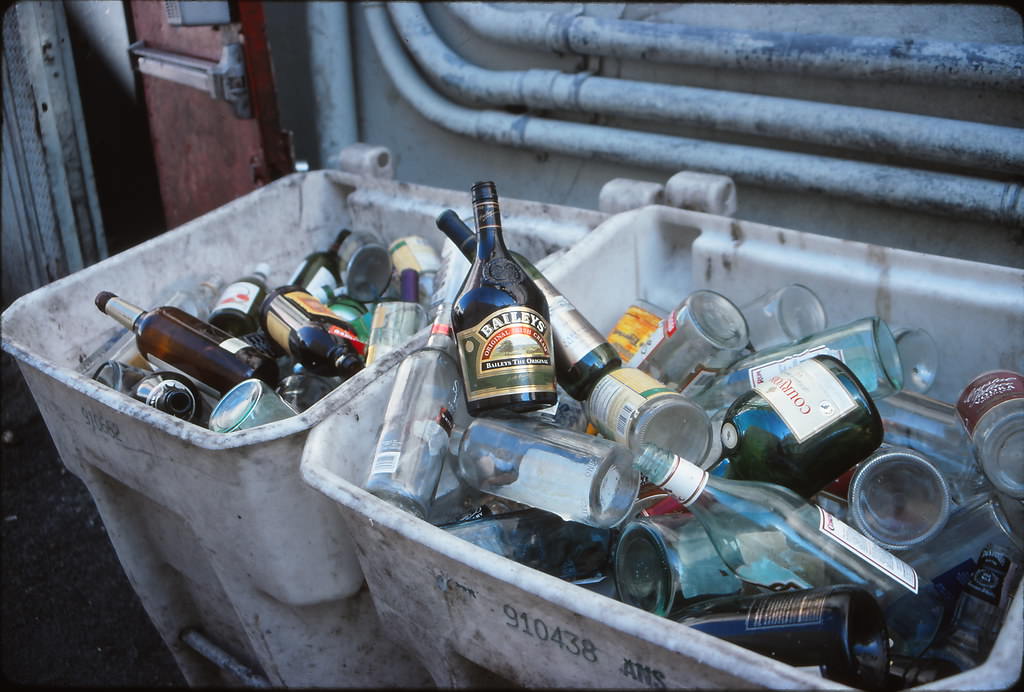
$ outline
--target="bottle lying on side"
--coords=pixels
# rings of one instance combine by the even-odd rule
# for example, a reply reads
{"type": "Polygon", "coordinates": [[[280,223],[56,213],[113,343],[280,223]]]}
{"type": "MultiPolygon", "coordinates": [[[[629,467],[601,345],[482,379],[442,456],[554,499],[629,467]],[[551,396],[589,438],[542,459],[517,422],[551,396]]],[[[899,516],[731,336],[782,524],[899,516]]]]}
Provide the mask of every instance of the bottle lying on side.
{"type": "Polygon", "coordinates": [[[913,642],[916,650],[931,641],[943,615],[943,605],[926,592],[919,592],[918,576],[914,569],[793,491],[771,483],[734,480],[713,476],[685,459],[649,445],[635,461],[635,468],[651,481],[674,494],[704,526],[723,562],[743,581],[755,587],[772,591],[852,584],[868,589],[885,611],[893,603],[913,603],[916,619],[889,626],[899,654],[916,655],[920,650],[909,651],[904,642],[913,642]]]}
{"type": "Polygon", "coordinates": [[[150,363],[162,368],[179,370],[222,395],[246,379],[259,378],[274,387],[278,379],[277,364],[272,358],[246,342],[223,331],[175,307],[167,306],[147,311],[124,300],[105,290],[96,296],[95,302],[98,308],[135,333],[137,349],[150,363]]]}

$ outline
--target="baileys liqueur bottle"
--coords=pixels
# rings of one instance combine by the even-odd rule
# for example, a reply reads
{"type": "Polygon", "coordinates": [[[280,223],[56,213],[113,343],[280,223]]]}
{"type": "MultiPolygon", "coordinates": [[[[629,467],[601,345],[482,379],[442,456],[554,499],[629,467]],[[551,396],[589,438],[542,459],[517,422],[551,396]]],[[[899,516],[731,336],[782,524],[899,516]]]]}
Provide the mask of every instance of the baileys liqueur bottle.
{"type": "MultiPolygon", "coordinates": [[[[527,259],[513,251],[511,254],[539,288],[548,304],[557,382],[570,396],[579,401],[586,400],[600,379],[622,365],[621,359],[616,351],[565,296],[527,259]]],[[[447,209],[436,217],[436,226],[472,261],[476,251],[476,237],[452,209],[447,209]]]]}
{"type": "Polygon", "coordinates": [[[520,412],[532,411],[556,404],[557,398],[552,339],[547,302],[544,295],[507,249],[503,241],[497,192],[493,182],[478,182],[471,189],[477,233],[477,254],[452,308],[452,324],[455,331],[465,388],[468,413],[475,416],[494,409],[505,409],[520,412]]]}

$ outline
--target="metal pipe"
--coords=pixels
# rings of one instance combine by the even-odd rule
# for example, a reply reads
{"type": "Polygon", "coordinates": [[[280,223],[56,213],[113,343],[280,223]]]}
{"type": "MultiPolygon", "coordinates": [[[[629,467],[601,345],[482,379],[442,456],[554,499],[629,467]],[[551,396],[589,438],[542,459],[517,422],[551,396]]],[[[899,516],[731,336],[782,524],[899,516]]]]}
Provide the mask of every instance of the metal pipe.
{"type": "Polygon", "coordinates": [[[381,2],[365,2],[364,7],[373,43],[387,73],[402,96],[430,121],[446,129],[482,140],[517,147],[675,171],[689,169],[728,175],[740,183],[833,195],[869,203],[1013,225],[1024,225],[1024,199],[1019,185],[961,176],[711,142],[587,124],[572,123],[488,110],[474,110],[451,103],[426,84],[404,52],[381,2]]]}
{"type": "Polygon", "coordinates": [[[446,6],[477,33],[500,42],[541,48],[556,52],[603,56],[659,62],[691,64],[718,68],[783,72],[837,79],[863,79],[984,89],[1024,90],[1024,45],[994,44],[776,32],[731,30],[536,11],[507,11],[483,2],[449,2],[446,6]]]}
{"type": "Polygon", "coordinates": [[[314,112],[319,148],[319,167],[335,166],[340,149],[358,141],[358,123],[351,49],[352,44],[348,3],[312,2],[307,4],[306,17],[309,40],[308,48],[317,107],[314,112]]]}
{"type": "Polygon", "coordinates": [[[452,51],[434,31],[420,3],[390,2],[387,7],[401,38],[422,69],[450,95],[477,104],[500,105],[518,104],[533,108],[548,108],[668,122],[684,122],[703,127],[918,158],[992,170],[1013,172],[1024,170],[1024,130],[906,113],[715,90],[600,77],[585,73],[569,75],[555,70],[498,71],[474,66],[452,51]]]}
{"type": "Polygon", "coordinates": [[[231,674],[246,686],[263,688],[270,687],[268,680],[256,673],[250,668],[219,647],[200,632],[194,629],[186,629],[180,635],[180,639],[191,648],[215,665],[231,674]]]}

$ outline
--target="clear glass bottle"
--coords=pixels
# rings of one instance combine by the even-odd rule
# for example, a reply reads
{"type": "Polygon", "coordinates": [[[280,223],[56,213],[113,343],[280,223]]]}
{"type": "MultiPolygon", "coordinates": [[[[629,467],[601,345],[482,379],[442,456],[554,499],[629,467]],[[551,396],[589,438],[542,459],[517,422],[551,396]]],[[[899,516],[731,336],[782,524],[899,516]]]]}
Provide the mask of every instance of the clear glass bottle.
{"type": "Polygon", "coordinates": [[[988,543],[996,543],[1006,546],[1017,560],[1024,559],[1024,536],[1014,528],[1007,515],[1015,510],[1020,511],[1019,501],[995,494],[989,497],[978,497],[968,506],[952,514],[944,529],[929,540],[911,547],[899,555],[916,569],[922,582],[932,585],[950,611],[977,565],[976,558],[988,543]]]}
{"type": "MultiPolygon", "coordinates": [[[[449,450],[449,439],[455,425],[466,426],[467,414],[451,324],[451,307],[470,263],[456,253],[446,253],[445,264],[437,278],[444,297],[435,309],[434,320],[426,344],[403,359],[396,372],[394,383],[384,414],[384,422],[375,450],[368,478],[364,486],[367,491],[420,518],[429,516],[449,450]]],[[[454,494],[444,502],[462,506],[464,493],[456,482],[444,492],[454,494]]]]}
{"type": "Polygon", "coordinates": [[[338,253],[344,241],[352,232],[348,229],[341,229],[327,249],[308,254],[299,264],[286,284],[299,287],[313,295],[322,302],[326,303],[329,298],[328,292],[342,283],[340,259],[338,253]]]}
{"type": "Polygon", "coordinates": [[[568,521],[574,521],[601,528],[613,527],[626,519],[637,495],[639,476],[632,466],[633,454],[625,447],[601,438],[560,429],[526,417],[508,418],[481,417],[473,419],[461,438],[458,454],[458,473],[467,484],[484,492],[551,512],[568,521]]]}
{"type": "Polygon", "coordinates": [[[989,544],[978,556],[976,569],[958,599],[951,621],[933,644],[926,651],[924,656],[949,661],[961,671],[982,664],[992,648],[1021,575],[1021,567],[1013,552],[1004,546],[989,544]]]}
{"type": "Polygon", "coordinates": [[[548,305],[543,293],[507,249],[503,240],[497,192],[493,182],[477,182],[471,190],[477,227],[477,250],[475,260],[453,305],[451,320],[456,336],[469,414],[475,416],[489,411],[502,410],[525,412],[553,405],[557,400],[554,356],[548,305]]]}
{"type": "Polygon", "coordinates": [[[412,269],[404,269],[401,274],[402,300],[378,303],[374,311],[366,354],[366,365],[368,366],[383,356],[402,347],[426,324],[427,318],[426,312],[418,300],[419,285],[416,271],[412,269]]]}
{"type": "MultiPolygon", "coordinates": [[[[534,282],[544,296],[548,306],[555,359],[555,371],[558,384],[574,398],[581,401],[586,399],[599,379],[609,372],[621,366],[622,362],[615,350],[577,309],[531,262],[517,253],[510,253],[534,282]]],[[[454,211],[449,209],[438,215],[436,224],[452,242],[471,258],[475,256],[476,240],[472,232],[461,220],[454,211]]]]}
{"type": "Polygon", "coordinates": [[[774,484],[752,481],[740,481],[714,477],[682,457],[649,445],[635,461],[635,467],[652,482],[669,490],[700,520],[723,561],[740,579],[754,587],[775,591],[847,584],[859,585],[869,590],[885,611],[893,603],[913,603],[915,616],[912,621],[892,620],[889,625],[897,650],[902,653],[900,641],[929,641],[938,627],[943,613],[943,605],[919,589],[918,576],[914,569],[820,508],[811,504],[789,489],[774,484]]]}
{"type": "Polygon", "coordinates": [[[966,386],[957,402],[957,410],[969,435],[984,474],[999,491],[1018,500],[1024,500],[1024,374],[1007,370],[996,370],[981,374],[966,386]]]}
{"type": "Polygon", "coordinates": [[[392,267],[390,255],[385,244],[373,233],[362,231],[355,231],[346,238],[339,251],[340,271],[347,295],[363,302],[374,302],[385,295],[391,285],[392,267]]]}
{"type": "Polygon", "coordinates": [[[365,352],[365,344],[359,340],[349,324],[341,320],[321,302],[308,292],[295,286],[284,286],[272,291],[264,301],[260,311],[261,326],[274,342],[297,362],[314,374],[347,378],[365,367],[361,355],[365,352]]]}
{"type": "Polygon", "coordinates": [[[910,448],[922,454],[941,472],[949,487],[954,509],[969,504],[976,497],[991,492],[992,487],[979,467],[966,432],[953,405],[916,392],[904,390],[874,401],[882,419],[884,431],[884,441],[888,444],[910,448]]]}
{"type": "Polygon", "coordinates": [[[282,378],[275,390],[276,394],[286,403],[297,412],[301,413],[315,404],[336,388],[342,384],[343,380],[337,377],[327,377],[303,371],[299,371],[282,378]]]}
{"type": "Polygon", "coordinates": [[[691,292],[679,306],[669,313],[656,330],[641,345],[627,363],[628,367],[640,369],[660,381],[670,384],[675,390],[691,396],[705,389],[727,368],[739,358],[749,342],[748,328],[745,319],[737,306],[726,297],[716,292],[703,289],[691,292]]]}
{"type": "Polygon", "coordinates": [[[782,344],[790,344],[825,329],[827,318],[825,308],[814,291],[800,283],[791,283],[761,295],[740,307],[748,327],[750,339],[750,350],[760,350],[782,344]]]}
{"type": "Polygon", "coordinates": [[[624,367],[614,370],[600,379],[585,403],[586,416],[602,436],[625,445],[637,454],[646,443],[652,443],[688,458],[703,458],[710,444],[711,434],[709,419],[702,409],[686,397],[671,390],[662,383],[637,369],[624,367]]]}
{"type": "Polygon", "coordinates": [[[608,341],[619,354],[623,362],[628,362],[641,346],[658,327],[661,322],[668,314],[667,310],[641,299],[637,299],[631,304],[609,332],[608,341]]]}
{"type": "Polygon", "coordinates": [[[819,666],[823,677],[862,689],[885,690],[889,664],[888,631],[882,609],[867,589],[850,585],[838,585],[793,592],[719,597],[695,603],[673,618],[677,622],[794,666],[819,666]]]}
{"type": "Polygon", "coordinates": [[[848,499],[850,523],[862,533],[887,550],[898,552],[930,539],[944,528],[950,516],[952,506],[948,484],[941,473],[928,459],[911,449],[884,444],[857,466],[850,483],[848,499]]]}
{"type": "Polygon", "coordinates": [[[743,589],[743,584],[723,562],[708,537],[703,525],[689,511],[634,520],[624,527],[615,548],[614,566],[620,601],[665,617],[678,616],[683,609],[699,600],[710,597],[739,594],[743,589]]]}
{"type": "Polygon", "coordinates": [[[130,394],[135,384],[153,372],[151,369],[144,369],[113,360],[102,363],[91,375],[92,379],[120,392],[130,394]]]}
{"type": "Polygon", "coordinates": [[[277,364],[273,359],[248,343],[174,307],[162,307],[146,311],[104,290],[96,296],[95,303],[100,310],[131,330],[135,334],[138,351],[160,369],[177,369],[222,394],[246,379],[257,378],[274,385],[278,379],[277,364]]]}
{"type": "Polygon", "coordinates": [[[695,401],[710,411],[727,406],[739,396],[783,371],[817,355],[830,355],[840,360],[852,371],[871,397],[876,399],[891,395],[903,388],[903,371],[894,337],[885,321],[877,317],[868,317],[811,335],[793,344],[783,345],[761,350],[734,363],[705,390],[694,395],[695,401]]]}
{"type": "Polygon", "coordinates": [[[259,310],[268,292],[267,279],[270,269],[267,263],[259,263],[250,273],[225,287],[209,315],[208,322],[234,336],[240,337],[249,333],[256,332],[259,328],[259,310]]]}
{"type": "Polygon", "coordinates": [[[921,328],[897,327],[892,330],[903,370],[903,389],[923,394],[929,390],[936,380],[939,367],[940,353],[936,342],[929,332],[921,328]]]}
{"type": "Polygon", "coordinates": [[[605,528],[598,528],[572,521],[565,521],[551,513],[533,508],[519,511],[442,525],[446,532],[496,554],[545,573],[569,581],[591,578],[603,574],[609,566],[612,544],[612,532],[605,528]]]}
{"type": "Polygon", "coordinates": [[[419,302],[429,301],[435,290],[435,281],[436,275],[441,265],[441,259],[438,251],[421,235],[409,235],[397,239],[391,243],[388,249],[395,274],[400,278],[404,270],[412,270],[417,272],[419,302]]]}
{"type": "Polygon", "coordinates": [[[882,422],[872,400],[850,369],[832,356],[816,356],[770,378],[738,398],[727,410],[721,428],[722,455],[729,459],[727,474],[731,479],[764,481],[782,485],[807,498],[821,490],[878,448],[883,438],[882,422]]]}

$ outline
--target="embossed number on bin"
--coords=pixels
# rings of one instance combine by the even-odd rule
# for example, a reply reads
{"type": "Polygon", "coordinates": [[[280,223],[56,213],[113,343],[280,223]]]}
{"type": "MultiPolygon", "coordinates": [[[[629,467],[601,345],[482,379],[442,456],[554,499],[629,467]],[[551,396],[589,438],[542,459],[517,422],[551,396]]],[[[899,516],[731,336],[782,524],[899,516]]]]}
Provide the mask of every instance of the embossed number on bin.
{"type": "Polygon", "coordinates": [[[507,619],[506,626],[516,629],[524,635],[560,648],[569,655],[581,657],[591,663],[597,663],[598,659],[596,647],[591,640],[579,637],[577,634],[559,626],[552,626],[541,618],[535,617],[524,611],[520,611],[510,604],[503,604],[503,610],[507,619]]]}
{"type": "Polygon", "coordinates": [[[113,422],[107,419],[101,414],[82,406],[81,411],[85,420],[96,432],[100,432],[120,441],[120,432],[118,426],[113,422]]]}

